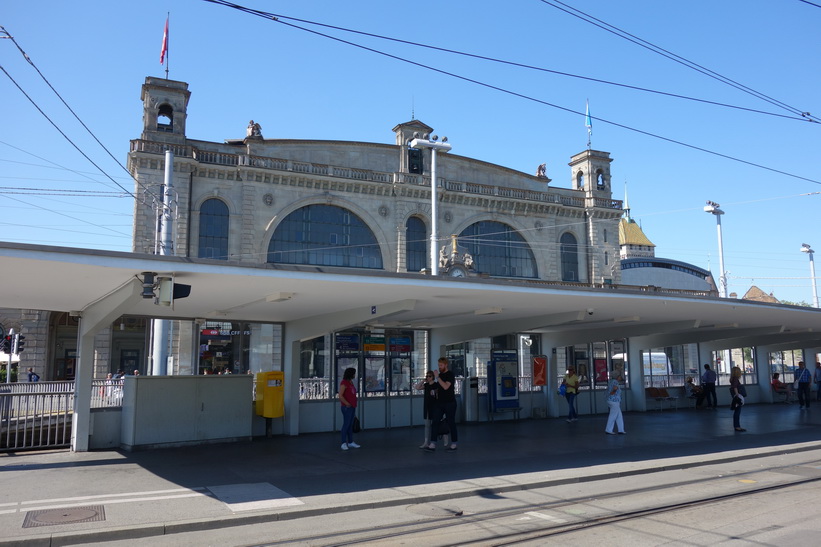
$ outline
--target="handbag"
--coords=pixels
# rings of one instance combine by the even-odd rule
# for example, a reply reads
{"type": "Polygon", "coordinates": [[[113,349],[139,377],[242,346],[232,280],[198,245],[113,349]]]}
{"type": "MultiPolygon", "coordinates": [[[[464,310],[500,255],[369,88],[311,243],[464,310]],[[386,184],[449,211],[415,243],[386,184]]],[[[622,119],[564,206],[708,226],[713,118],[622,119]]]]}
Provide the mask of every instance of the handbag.
{"type": "Polygon", "coordinates": [[[566,396],[567,390],[566,384],[564,383],[563,383],[559,386],[558,393],[561,396],[566,396]]]}
{"type": "Polygon", "coordinates": [[[354,416],[353,424],[352,426],[352,430],[355,434],[361,431],[361,426],[358,417],[354,416]]]}
{"type": "Polygon", "coordinates": [[[799,387],[799,382],[797,379],[794,383],[793,387],[796,391],[799,387]]]}

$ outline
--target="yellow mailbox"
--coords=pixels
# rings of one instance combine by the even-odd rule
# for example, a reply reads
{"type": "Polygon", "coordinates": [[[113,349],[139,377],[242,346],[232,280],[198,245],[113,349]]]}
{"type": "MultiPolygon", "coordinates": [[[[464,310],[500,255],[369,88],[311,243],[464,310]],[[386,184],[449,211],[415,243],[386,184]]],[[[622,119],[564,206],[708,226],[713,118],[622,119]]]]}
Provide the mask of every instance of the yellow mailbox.
{"type": "Polygon", "coordinates": [[[257,415],[267,418],[284,417],[284,371],[269,371],[257,373],[256,377],[255,410],[257,415]]]}

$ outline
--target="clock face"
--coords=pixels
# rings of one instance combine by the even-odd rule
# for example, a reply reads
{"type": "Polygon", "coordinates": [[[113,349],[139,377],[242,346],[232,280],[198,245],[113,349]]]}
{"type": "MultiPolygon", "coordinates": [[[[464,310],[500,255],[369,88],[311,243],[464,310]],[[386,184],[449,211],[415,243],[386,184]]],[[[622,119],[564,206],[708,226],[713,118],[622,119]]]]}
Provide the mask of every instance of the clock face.
{"type": "Polygon", "coordinates": [[[454,277],[460,277],[458,278],[466,277],[466,272],[462,269],[458,267],[454,268],[449,271],[449,276],[454,277]]]}

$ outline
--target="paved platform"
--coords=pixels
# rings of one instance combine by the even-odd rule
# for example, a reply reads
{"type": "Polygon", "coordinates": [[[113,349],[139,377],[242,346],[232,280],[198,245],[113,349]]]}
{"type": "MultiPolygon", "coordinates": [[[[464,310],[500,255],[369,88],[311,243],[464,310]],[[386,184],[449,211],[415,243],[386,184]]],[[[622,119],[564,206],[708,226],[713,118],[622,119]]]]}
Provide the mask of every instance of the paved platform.
{"type": "Polygon", "coordinates": [[[821,403],[805,411],[796,405],[764,404],[745,407],[741,415],[745,434],[733,431],[731,411],[725,407],[716,411],[686,409],[625,414],[626,435],[604,435],[606,415],[586,416],[569,425],[563,418],[459,424],[459,451],[429,453],[417,448],[422,443],[423,427],[364,431],[355,437],[363,448],[341,451],[338,433],[257,439],[252,442],[177,448],[132,453],[117,451],[78,453],[59,451],[0,454],[0,526],[3,545],[55,545],[140,537],[304,517],[314,514],[429,502],[487,493],[517,490],[661,471],[760,456],[821,448],[821,403]]]}

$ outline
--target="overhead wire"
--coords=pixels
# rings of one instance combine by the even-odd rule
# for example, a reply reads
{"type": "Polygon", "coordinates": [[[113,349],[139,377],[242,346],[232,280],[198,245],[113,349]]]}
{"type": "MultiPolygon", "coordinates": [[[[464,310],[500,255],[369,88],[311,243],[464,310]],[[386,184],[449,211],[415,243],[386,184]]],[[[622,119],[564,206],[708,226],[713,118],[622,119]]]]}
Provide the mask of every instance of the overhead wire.
{"type": "MultiPolygon", "coordinates": [[[[804,122],[811,121],[802,116],[788,115],[725,103],[637,86],[545,68],[518,62],[491,57],[397,38],[299,18],[274,13],[270,14],[275,18],[299,22],[321,27],[378,39],[437,51],[500,64],[572,78],[643,92],[733,109],[804,122]]],[[[204,0],[210,3],[216,3],[229,7],[233,7],[238,5],[221,0],[204,0]]]]}
{"type": "Polygon", "coordinates": [[[579,116],[584,116],[602,123],[661,140],[711,155],[793,178],[821,185],[821,181],[767,166],[733,156],[636,128],[600,117],[595,116],[517,92],[415,61],[347,40],[281,20],[273,14],[252,9],[222,0],[204,0],[204,1],[231,8],[278,23],[299,30],[380,55],[438,73],[487,88],[563,111],[579,116]]]}
{"type": "Polygon", "coordinates": [[[125,234],[107,226],[102,225],[91,222],[86,219],[78,218],[57,210],[51,209],[16,198],[7,195],[4,199],[14,201],[28,206],[71,219],[72,220],[83,223],[105,230],[109,231],[121,236],[131,234],[125,234]]]}
{"type": "MultiPolygon", "coordinates": [[[[9,39],[19,51],[28,64],[32,67],[68,110],[87,132],[114,161],[122,169],[139,185],[156,199],[160,199],[152,191],[144,186],[140,181],[133,177],[131,173],[111,152],[97,137],[70,106],[40,70],[11,34],[1,25],[0,32],[3,38],[9,39]]],[[[18,89],[60,134],[88,161],[102,174],[118,187],[137,200],[137,196],[123,186],[96,163],[71,139],[57,125],[39,106],[6,70],[1,64],[0,68],[18,89]]]]}
{"type": "Polygon", "coordinates": [[[811,114],[753,89],[703,66],[669,51],[606,22],[558,0],[539,0],[540,2],[583,20],[593,25],[671,60],[723,83],[756,97],[769,103],[798,115],[809,121],[818,123],[818,119],[814,118],[811,114]]]}

